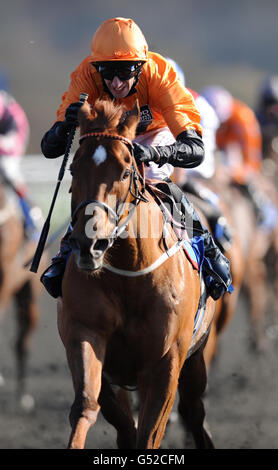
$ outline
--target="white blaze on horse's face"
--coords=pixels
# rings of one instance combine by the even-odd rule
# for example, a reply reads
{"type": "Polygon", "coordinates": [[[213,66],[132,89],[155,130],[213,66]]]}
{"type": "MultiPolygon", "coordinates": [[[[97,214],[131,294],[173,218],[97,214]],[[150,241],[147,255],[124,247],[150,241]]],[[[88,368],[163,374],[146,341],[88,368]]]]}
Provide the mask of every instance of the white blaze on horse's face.
{"type": "Polygon", "coordinates": [[[94,161],[97,166],[104,162],[105,161],[107,157],[107,153],[105,148],[101,145],[99,145],[96,149],[93,155],[92,156],[93,161],[94,161]]]}

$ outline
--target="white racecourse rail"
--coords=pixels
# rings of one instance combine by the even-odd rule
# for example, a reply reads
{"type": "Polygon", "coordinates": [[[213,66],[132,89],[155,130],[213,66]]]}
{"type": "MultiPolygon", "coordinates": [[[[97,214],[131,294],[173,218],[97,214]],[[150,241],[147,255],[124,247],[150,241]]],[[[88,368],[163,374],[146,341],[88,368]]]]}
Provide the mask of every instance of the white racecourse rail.
{"type": "MultiPolygon", "coordinates": [[[[63,161],[63,156],[56,159],[47,159],[41,154],[35,155],[25,155],[22,159],[21,166],[21,170],[29,190],[29,198],[33,204],[40,207],[45,217],[47,216],[58,179],[58,175],[63,161]]],[[[69,170],[69,166],[72,160],[73,155],[70,155],[64,177],[59,190],[51,220],[51,227],[50,232],[52,232],[60,227],[70,216],[70,201],[71,197],[69,193],[71,178],[69,170]]]]}

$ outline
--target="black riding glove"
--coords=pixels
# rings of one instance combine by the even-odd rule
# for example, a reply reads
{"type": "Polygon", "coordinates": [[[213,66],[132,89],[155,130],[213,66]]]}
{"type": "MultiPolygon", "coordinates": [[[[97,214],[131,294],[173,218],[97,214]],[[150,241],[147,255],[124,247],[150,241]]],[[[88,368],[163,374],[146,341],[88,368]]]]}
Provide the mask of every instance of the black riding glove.
{"type": "Polygon", "coordinates": [[[65,115],[64,121],[59,121],[55,123],[52,127],[44,136],[41,143],[41,147],[42,151],[46,158],[56,158],[64,153],[66,148],[68,136],[73,127],[74,126],[78,125],[78,120],[77,118],[78,112],[83,103],[79,102],[71,103],[66,110],[65,115]]]}
{"type": "Polygon", "coordinates": [[[145,146],[134,142],[134,155],[137,162],[145,163],[147,166],[151,161],[158,163],[159,167],[167,163],[171,164],[175,167],[188,168],[193,168],[201,164],[204,158],[204,145],[201,136],[194,130],[187,130],[178,135],[176,142],[172,145],[160,146],[145,146]]]}
{"type": "Polygon", "coordinates": [[[81,102],[74,102],[76,103],[71,103],[67,108],[65,113],[65,117],[64,121],[62,121],[57,132],[60,136],[66,135],[70,132],[73,127],[78,125],[78,117],[77,119],[79,109],[84,104],[81,102]]]}
{"type": "Polygon", "coordinates": [[[158,163],[159,159],[159,155],[155,149],[155,147],[142,145],[135,142],[133,143],[134,155],[137,163],[143,163],[149,166],[149,162],[153,161],[157,163],[158,163]]]}

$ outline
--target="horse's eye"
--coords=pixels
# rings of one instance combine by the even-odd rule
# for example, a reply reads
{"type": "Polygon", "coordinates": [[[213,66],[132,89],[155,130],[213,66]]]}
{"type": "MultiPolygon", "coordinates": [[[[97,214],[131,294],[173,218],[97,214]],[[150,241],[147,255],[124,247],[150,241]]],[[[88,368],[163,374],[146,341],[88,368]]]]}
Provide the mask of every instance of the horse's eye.
{"type": "Polygon", "coordinates": [[[129,177],[131,173],[130,169],[126,169],[122,177],[122,180],[124,180],[129,177]]]}

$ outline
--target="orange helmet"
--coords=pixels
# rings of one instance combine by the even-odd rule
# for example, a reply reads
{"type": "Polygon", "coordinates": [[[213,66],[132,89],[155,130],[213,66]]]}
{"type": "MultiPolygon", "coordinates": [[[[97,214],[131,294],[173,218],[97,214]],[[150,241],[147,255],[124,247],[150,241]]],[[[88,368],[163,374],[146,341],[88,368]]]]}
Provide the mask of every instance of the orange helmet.
{"type": "Polygon", "coordinates": [[[94,35],[91,44],[91,51],[92,61],[94,62],[117,61],[146,61],[148,58],[148,46],[144,36],[140,29],[132,19],[118,17],[116,18],[110,19],[101,24],[94,35]]]}

